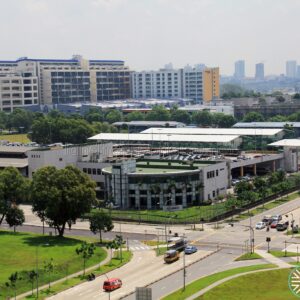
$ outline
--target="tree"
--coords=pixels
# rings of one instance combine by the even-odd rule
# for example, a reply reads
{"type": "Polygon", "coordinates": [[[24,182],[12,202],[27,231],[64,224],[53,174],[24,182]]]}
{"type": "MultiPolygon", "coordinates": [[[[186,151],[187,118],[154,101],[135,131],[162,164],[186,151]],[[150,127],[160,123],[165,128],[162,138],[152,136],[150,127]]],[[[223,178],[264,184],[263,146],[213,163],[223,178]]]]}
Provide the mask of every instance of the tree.
{"type": "Polygon", "coordinates": [[[124,243],[123,238],[123,236],[121,235],[116,235],[115,240],[115,246],[116,248],[114,249],[120,249],[120,259],[122,263],[122,247],[124,243]]]}
{"type": "Polygon", "coordinates": [[[110,266],[112,262],[112,253],[113,249],[118,249],[118,245],[117,245],[115,240],[111,241],[106,243],[106,248],[109,249],[110,249],[110,266]]]}
{"type": "Polygon", "coordinates": [[[79,248],[75,248],[77,249],[75,250],[77,254],[77,255],[81,255],[81,256],[83,260],[83,276],[85,275],[86,263],[87,260],[93,256],[96,248],[94,244],[88,244],[88,243],[84,241],[79,248]]]}
{"type": "Polygon", "coordinates": [[[32,291],[32,295],[33,297],[34,282],[35,284],[36,278],[38,275],[35,270],[30,270],[32,271],[28,271],[27,274],[28,280],[31,284],[32,291]]]}
{"type": "Polygon", "coordinates": [[[215,113],[213,116],[213,122],[217,127],[224,128],[229,128],[233,126],[236,122],[236,119],[231,115],[226,115],[222,113],[215,113]]]}
{"type": "Polygon", "coordinates": [[[145,115],[142,113],[138,111],[136,111],[129,113],[126,117],[126,119],[128,122],[133,121],[143,121],[145,119],[145,115]]]}
{"type": "Polygon", "coordinates": [[[280,103],[286,102],[284,101],[286,100],[284,96],[280,95],[278,96],[276,96],[276,101],[278,101],[280,103]]]}
{"type": "Polygon", "coordinates": [[[106,114],[105,119],[108,123],[112,123],[119,122],[123,120],[123,114],[118,110],[114,109],[110,111],[106,114]]]}
{"type": "Polygon", "coordinates": [[[88,213],[96,199],[95,190],[95,184],[89,177],[74,166],[69,165],[65,168],[59,170],[52,166],[41,168],[34,173],[31,188],[32,211],[40,217],[44,216],[47,223],[51,226],[55,227],[59,232],[59,236],[63,236],[66,224],[67,223],[75,223],[77,218],[81,217],[84,213],[88,213]]]}
{"type": "Polygon", "coordinates": [[[0,171],[0,225],[1,225],[8,211],[14,203],[16,205],[26,198],[28,194],[28,186],[27,181],[20,173],[16,168],[12,167],[8,167],[0,171]]]}
{"type": "Polygon", "coordinates": [[[44,262],[44,270],[46,274],[47,272],[48,276],[48,282],[49,288],[50,290],[51,278],[51,274],[53,273],[54,269],[53,258],[50,258],[50,260],[44,262]]]}
{"type": "Polygon", "coordinates": [[[300,93],[295,93],[293,97],[293,99],[299,100],[300,98],[300,93]]]}
{"type": "Polygon", "coordinates": [[[103,122],[104,120],[104,115],[101,109],[99,108],[90,108],[89,111],[84,114],[84,119],[90,123],[95,122],[103,122]]]}
{"type": "Polygon", "coordinates": [[[186,124],[190,124],[191,122],[191,118],[190,114],[187,111],[183,110],[179,110],[176,106],[175,108],[171,110],[171,114],[170,119],[174,121],[181,122],[186,124]]]}
{"type": "Polygon", "coordinates": [[[102,243],[102,231],[107,232],[111,231],[114,227],[111,216],[107,213],[102,210],[101,210],[94,213],[93,212],[89,218],[90,224],[90,229],[95,235],[98,231],[99,233],[100,243],[102,243]]]}
{"type": "Polygon", "coordinates": [[[170,120],[170,114],[168,110],[162,105],[155,105],[150,112],[146,115],[145,119],[149,121],[166,121],[170,120]]]}
{"type": "Polygon", "coordinates": [[[203,111],[198,111],[193,113],[192,116],[192,121],[193,123],[198,125],[199,126],[211,126],[213,122],[212,114],[209,112],[205,110],[203,111]]]}
{"type": "Polygon", "coordinates": [[[20,226],[25,222],[25,218],[23,210],[14,205],[10,208],[8,210],[6,216],[6,221],[10,227],[14,227],[14,232],[16,232],[16,226],[20,226]]]}
{"type": "Polygon", "coordinates": [[[8,279],[10,281],[5,283],[5,284],[7,287],[11,287],[14,291],[14,297],[16,300],[16,293],[17,285],[17,281],[23,279],[19,276],[18,272],[14,272],[16,273],[12,273],[8,279]]]}
{"type": "Polygon", "coordinates": [[[251,112],[247,113],[244,117],[242,121],[245,122],[263,122],[264,120],[264,118],[262,114],[257,112],[251,112]]]}

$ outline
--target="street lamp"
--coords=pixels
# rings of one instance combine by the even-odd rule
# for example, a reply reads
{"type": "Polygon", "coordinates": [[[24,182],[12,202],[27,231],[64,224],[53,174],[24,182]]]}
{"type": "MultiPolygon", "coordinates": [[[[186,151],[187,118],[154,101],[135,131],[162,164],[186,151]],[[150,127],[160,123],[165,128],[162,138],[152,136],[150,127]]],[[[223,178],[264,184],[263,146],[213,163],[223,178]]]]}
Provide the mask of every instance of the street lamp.
{"type": "MultiPolygon", "coordinates": [[[[109,279],[109,278],[106,273],[102,274],[107,278],[108,281],[109,279]]],[[[108,295],[109,295],[108,299],[110,300],[110,290],[108,290],[108,295]]]]}
{"type": "MultiPolygon", "coordinates": [[[[186,284],[186,271],[185,256],[185,248],[183,251],[183,290],[185,290],[186,284]]],[[[183,234],[183,238],[185,242],[185,234],[183,234]]]]}
{"type": "MultiPolygon", "coordinates": [[[[167,231],[167,218],[165,221],[165,236],[166,244],[168,244],[167,231]]],[[[171,201],[173,199],[168,199],[164,204],[164,206],[167,206],[167,203],[171,201]]],[[[168,220],[170,220],[171,216],[169,216],[168,220]]]]}

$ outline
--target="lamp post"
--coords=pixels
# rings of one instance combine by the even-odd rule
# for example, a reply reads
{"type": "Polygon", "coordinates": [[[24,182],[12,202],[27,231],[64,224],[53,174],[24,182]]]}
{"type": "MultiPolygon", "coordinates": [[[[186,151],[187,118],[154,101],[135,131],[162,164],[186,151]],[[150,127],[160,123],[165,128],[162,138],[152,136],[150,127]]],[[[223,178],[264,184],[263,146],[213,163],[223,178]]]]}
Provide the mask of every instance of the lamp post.
{"type": "MultiPolygon", "coordinates": [[[[109,278],[106,273],[102,274],[107,278],[108,281],[109,279],[109,278]]],[[[110,290],[108,290],[108,295],[109,295],[108,299],[110,300],[110,290]]]]}
{"type": "Polygon", "coordinates": [[[250,225],[240,225],[248,228],[249,228],[250,236],[250,253],[254,253],[254,230],[252,226],[250,225]]]}
{"type": "MultiPolygon", "coordinates": [[[[172,217],[170,215],[168,219],[165,220],[165,236],[166,244],[168,244],[167,231],[167,220],[168,220],[172,217]]],[[[167,206],[167,203],[171,201],[171,199],[168,199],[164,204],[164,206],[167,206]]]]}
{"type": "MultiPolygon", "coordinates": [[[[183,250],[183,290],[185,290],[186,284],[186,271],[185,256],[185,250],[183,250]]],[[[185,239],[185,235],[183,235],[183,239],[185,239]]]]}

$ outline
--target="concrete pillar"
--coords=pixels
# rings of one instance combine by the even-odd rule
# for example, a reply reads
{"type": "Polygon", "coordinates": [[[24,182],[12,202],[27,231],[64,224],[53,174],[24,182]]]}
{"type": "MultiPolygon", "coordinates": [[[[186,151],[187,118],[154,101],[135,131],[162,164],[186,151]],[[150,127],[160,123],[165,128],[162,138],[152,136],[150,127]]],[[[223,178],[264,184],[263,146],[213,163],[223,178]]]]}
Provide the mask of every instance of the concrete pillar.
{"type": "Polygon", "coordinates": [[[276,160],[272,161],[272,172],[275,172],[276,170],[276,161],[274,161],[276,160]]]}
{"type": "Polygon", "coordinates": [[[183,207],[187,207],[187,190],[185,186],[182,190],[182,203],[183,207]]]}
{"type": "Polygon", "coordinates": [[[140,204],[141,206],[140,201],[140,191],[141,190],[137,189],[135,191],[135,207],[139,209],[140,209],[140,204]]]}
{"type": "Polygon", "coordinates": [[[255,177],[257,174],[257,166],[255,163],[253,166],[253,173],[255,177]]]}
{"type": "Polygon", "coordinates": [[[243,177],[244,175],[244,168],[242,165],[240,168],[240,177],[243,177]]]}
{"type": "Polygon", "coordinates": [[[147,191],[147,209],[151,209],[152,208],[151,205],[151,193],[149,189],[147,191]]]}
{"type": "Polygon", "coordinates": [[[163,197],[163,193],[164,195],[163,190],[161,190],[159,196],[159,201],[160,205],[159,203],[161,210],[163,207],[164,203],[163,199],[164,201],[163,197]]]}
{"type": "Polygon", "coordinates": [[[172,188],[171,195],[171,201],[172,205],[176,205],[176,198],[175,200],[176,196],[176,192],[175,188],[172,188]]]}
{"type": "Polygon", "coordinates": [[[194,203],[196,199],[195,185],[192,185],[192,203],[194,203]]]}

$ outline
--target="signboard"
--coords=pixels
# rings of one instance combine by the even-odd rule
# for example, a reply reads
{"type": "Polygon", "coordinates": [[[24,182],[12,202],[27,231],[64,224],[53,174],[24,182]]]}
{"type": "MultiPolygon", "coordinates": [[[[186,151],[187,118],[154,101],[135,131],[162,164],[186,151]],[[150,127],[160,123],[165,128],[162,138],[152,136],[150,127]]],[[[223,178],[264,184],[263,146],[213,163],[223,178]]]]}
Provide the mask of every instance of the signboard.
{"type": "Polygon", "coordinates": [[[137,287],[136,290],[136,300],[152,300],[152,290],[151,288],[137,287]]]}
{"type": "Polygon", "coordinates": [[[181,205],[169,205],[167,206],[163,206],[163,211],[178,211],[183,209],[183,206],[181,205]]]}

